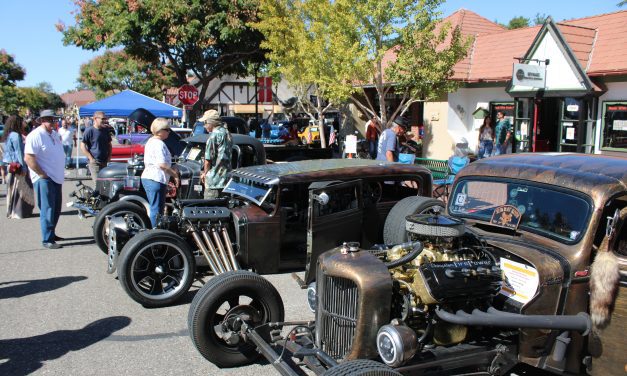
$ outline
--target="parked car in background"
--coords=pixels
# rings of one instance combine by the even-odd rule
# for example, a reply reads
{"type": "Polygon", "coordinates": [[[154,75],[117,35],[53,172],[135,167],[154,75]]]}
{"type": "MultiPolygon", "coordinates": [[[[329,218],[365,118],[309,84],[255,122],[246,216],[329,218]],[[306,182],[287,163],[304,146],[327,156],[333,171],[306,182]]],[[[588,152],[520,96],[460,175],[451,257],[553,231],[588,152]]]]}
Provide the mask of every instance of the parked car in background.
{"type": "MultiPolygon", "coordinates": [[[[138,143],[133,143],[117,145],[114,145],[112,149],[112,155],[111,162],[125,162],[137,155],[143,155],[145,146],[151,135],[149,137],[145,137],[138,143]]],[[[175,143],[182,143],[179,141],[192,135],[192,129],[188,128],[183,128],[173,127],[172,130],[174,134],[178,135],[178,139],[175,143]]],[[[174,155],[179,155],[183,147],[175,147],[170,151],[174,155]]],[[[173,141],[166,141],[169,147],[173,146],[173,141]]]]}
{"type": "Polygon", "coordinates": [[[316,142],[320,142],[320,135],[319,126],[316,124],[311,124],[306,127],[301,132],[297,133],[303,145],[310,144],[316,142]]]}
{"type": "Polygon", "coordinates": [[[400,200],[389,212],[396,220],[387,233],[386,244],[397,245],[376,249],[349,243],[325,252],[311,264],[317,281],[309,286],[308,303],[316,318],[315,323],[283,323],[283,303],[277,290],[261,276],[239,270],[212,278],[194,297],[187,320],[193,343],[204,357],[221,367],[242,366],[261,354],[283,375],[302,374],[293,365],[306,365],[315,375],[497,375],[514,374],[624,375],[627,321],[627,158],[579,154],[505,154],[473,162],[458,173],[448,200],[447,214],[414,215],[409,199],[400,200]],[[285,338],[276,333],[289,324],[285,338]],[[513,369],[520,364],[522,373],[513,369]]]}

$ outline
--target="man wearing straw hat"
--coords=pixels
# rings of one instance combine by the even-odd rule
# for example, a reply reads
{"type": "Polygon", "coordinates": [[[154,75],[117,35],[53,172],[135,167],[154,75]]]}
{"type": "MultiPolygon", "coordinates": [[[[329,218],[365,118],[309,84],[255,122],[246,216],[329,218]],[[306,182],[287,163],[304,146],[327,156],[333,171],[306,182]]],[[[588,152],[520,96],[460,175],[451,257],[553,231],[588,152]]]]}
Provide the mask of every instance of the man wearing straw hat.
{"type": "Polygon", "coordinates": [[[27,136],[25,144],[25,162],[28,166],[35,193],[40,211],[40,223],[42,235],[42,243],[45,248],[54,249],[62,247],[55,241],[64,240],[55,234],[55,230],[61,212],[62,196],[62,186],[64,178],[65,155],[61,138],[54,128],[54,123],[59,117],[51,110],[43,110],[36,120],[40,125],[27,136]]]}
{"type": "Polygon", "coordinates": [[[204,167],[200,177],[205,186],[204,199],[218,198],[220,194],[227,182],[228,176],[232,168],[231,163],[232,148],[233,146],[232,137],[216,110],[208,110],[204,114],[198,121],[204,122],[204,127],[210,133],[207,141],[205,155],[204,167]]]}

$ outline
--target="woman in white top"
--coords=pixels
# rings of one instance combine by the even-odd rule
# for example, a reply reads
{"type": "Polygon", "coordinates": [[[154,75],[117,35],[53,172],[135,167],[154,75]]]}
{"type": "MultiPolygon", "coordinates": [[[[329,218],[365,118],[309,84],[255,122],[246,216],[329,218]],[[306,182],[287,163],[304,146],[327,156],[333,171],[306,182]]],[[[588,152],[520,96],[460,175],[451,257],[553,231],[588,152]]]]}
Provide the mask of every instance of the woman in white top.
{"type": "Polygon", "coordinates": [[[177,188],[179,185],[179,180],[178,171],[171,167],[171,154],[163,141],[167,139],[171,130],[167,120],[164,118],[156,118],[151,125],[151,131],[153,135],[146,143],[144,153],[144,163],[145,167],[141,177],[141,181],[147,196],[150,206],[150,211],[149,215],[153,229],[156,226],[157,214],[161,214],[165,208],[166,188],[170,177],[173,177],[177,188]]]}
{"type": "Polygon", "coordinates": [[[491,156],[494,146],[494,141],[495,137],[491,122],[491,116],[486,116],[482,125],[479,130],[479,150],[478,157],[479,159],[491,156]]]}

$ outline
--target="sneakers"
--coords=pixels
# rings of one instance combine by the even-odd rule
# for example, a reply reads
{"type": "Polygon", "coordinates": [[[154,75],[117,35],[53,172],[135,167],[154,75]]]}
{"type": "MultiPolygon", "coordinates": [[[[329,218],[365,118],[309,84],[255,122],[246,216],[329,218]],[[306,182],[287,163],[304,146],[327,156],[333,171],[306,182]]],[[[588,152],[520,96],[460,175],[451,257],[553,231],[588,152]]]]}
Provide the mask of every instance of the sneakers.
{"type": "Polygon", "coordinates": [[[57,241],[63,241],[66,239],[59,236],[56,236],[56,234],[54,239],[55,243],[57,241]]]}
{"type": "Polygon", "coordinates": [[[43,243],[43,247],[45,248],[52,249],[58,249],[63,247],[59,244],[54,242],[46,242],[48,243],[43,243]]]}

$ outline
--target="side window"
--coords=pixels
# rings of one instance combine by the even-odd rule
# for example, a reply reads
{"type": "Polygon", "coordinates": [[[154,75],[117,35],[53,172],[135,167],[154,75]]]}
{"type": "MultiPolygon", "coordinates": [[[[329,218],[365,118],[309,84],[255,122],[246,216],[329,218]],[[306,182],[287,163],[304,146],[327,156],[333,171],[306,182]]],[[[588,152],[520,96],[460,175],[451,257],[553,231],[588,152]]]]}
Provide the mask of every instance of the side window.
{"type": "Polygon", "coordinates": [[[386,179],[386,181],[382,183],[382,193],[380,201],[383,202],[399,201],[403,198],[410,196],[415,196],[420,194],[422,190],[422,181],[418,178],[414,177],[410,178],[395,178],[391,180],[386,179]]]}
{"type": "Polygon", "coordinates": [[[330,185],[330,189],[323,191],[329,195],[329,201],[326,205],[322,205],[315,201],[313,203],[315,212],[317,217],[322,217],[359,208],[359,201],[358,197],[359,193],[359,186],[352,185],[341,188],[334,188],[330,185]]]}
{"type": "MultiPolygon", "coordinates": [[[[627,207],[627,196],[622,196],[611,203],[604,208],[599,226],[595,234],[594,245],[599,246],[606,235],[608,221],[608,217],[613,217],[617,210],[620,211],[627,207]]],[[[616,228],[616,235],[617,237],[614,243],[614,247],[613,251],[620,257],[627,258],[627,220],[619,221],[616,228]]]]}

